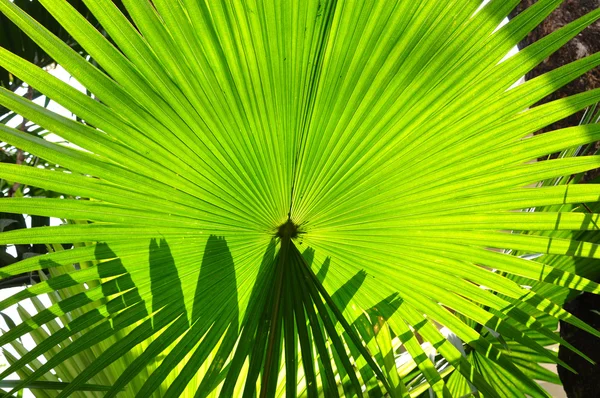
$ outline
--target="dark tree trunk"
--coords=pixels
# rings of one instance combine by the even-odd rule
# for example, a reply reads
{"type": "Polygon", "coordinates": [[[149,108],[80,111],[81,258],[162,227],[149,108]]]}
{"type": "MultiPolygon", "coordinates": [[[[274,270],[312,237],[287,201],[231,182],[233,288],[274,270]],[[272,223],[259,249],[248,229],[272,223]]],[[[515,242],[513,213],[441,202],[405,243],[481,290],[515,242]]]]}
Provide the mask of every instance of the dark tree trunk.
{"type": "MultiPolygon", "coordinates": [[[[576,60],[600,51],[600,22],[596,22],[581,33],[558,51],[545,60],[538,66],[525,76],[528,80],[576,60]]],[[[561,6],[556,10],[539,26],[533,31],[520,43],[519,47],[523,48],[533,42],[564,26],[570,22],[600,7],[600,0],[565,0],[561,6]]],[[[600,69],[597,68],[580,77],[543,100],[539,103],[544,103],[595,88],[600,87],[600,69]]],[[[552,125],[541,131],[549,131],[561,128],[577,125],[581,119],[581,112],[552,125]]],[[[523,0],[513,13],[513,17],[537,1],[535,0],[523,0]]]]}
{"type": "MultiPolygon", "coordinates": [[[[562,338],[577,348],[595,361],[596,365],[591,364],[577,354],[561,345],[559,349],[559,358],[575,369],[578,373],[577,375],[559,365],[558,373],[568,398],[584,398],[600,396],[600,339],[576,327],[564,322],[560,322],[560,333],[562,338]]],[[[595,311],[600,311],[600,296],[588,293],[583,293],[565,305],[565,309],[593,327],[600,331],[600,315],[595,311]]]]}
{"type": "MultiPolygon", "coordinates": [[[[559,350],[559,358],[572,366],[579,374],[575,374],[559,366],[558,372],[569,398],[587,398],[600,396],[600,339],[566,323],[560,322],[561,337],[579,349],[599,364],[594,366],[562,345],[559,350]]],[[[600,23],[595,23],[529,73],[525,79],[530,79],[573,61],[600,51],[600,23]]],[[[561,6],[553,13],[520,44],[522,48],[556,30],[570,22],[600,7],[600,0],[565,0],[561,6]]],[[[600,296],[584,293],[565,305],[565,309],[600,331],[600,296]]],[[[544,103],[591,89],[600,87],[600,69],[596,68],[539,102],[544,103]]],[[[583,111],[543,129],[540,133],[576,125],[581,121],[583,111]]],[[[537,1],[535,0],[523,0],[513,14],[513,17],[537,1]]],[[[597,170],[587,174],[585,180],[590,180],[600,175],[597,170]]]]}

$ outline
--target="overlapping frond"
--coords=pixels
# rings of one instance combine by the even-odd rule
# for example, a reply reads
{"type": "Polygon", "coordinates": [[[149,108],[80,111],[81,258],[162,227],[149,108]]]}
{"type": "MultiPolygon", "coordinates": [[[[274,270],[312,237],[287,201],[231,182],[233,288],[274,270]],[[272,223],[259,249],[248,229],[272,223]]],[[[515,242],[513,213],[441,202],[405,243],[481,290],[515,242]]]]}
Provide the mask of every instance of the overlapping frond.
{"type": "Polygon", "coordinates": [[[526,361],[562,363],[546,345],[563,342],[553,328],[557,319],[599,333],[561,308],[562,302],[546,292],[545,287],[598,293],[600,286],[580,270],[560,265],[560,259],[600,259],[598,244],[571,231],[598,231],[598,213],[571,212],[571,205],[600,201],[600,186],[569,184],[532,187],[535,183],[600,167],[600,156],[568,157],[532,163],[542,156],[600,140],[600,125],[593,123],[531,137],[539,129],[600,101],[600,89],[532,107],[537,101],[600,63],[597,53],[513,88],[513,83],[600,16],[599,9],[505,59],[506,54],[562,1],[541,0],[503,27],[497,27],[519,1],[493,0],[481,8],[479,0],[399,1],[290,0],[272,1],[124,0],[127,18],[111,0],[83,0],[109,37],[104,36],[65,0],[40,1],[101,68],[97,68],[8,0],[0,0],[0,10],[94,95],[87,96],[5,49],[0,49],[0,66],[73,112],[82,122],[60,116],[1,88],[0,104],[76,145],[63,147],[0,125],[0,139],[68,169],[69,173],[0,164],[2,177],[64,193],[65,199],[17,198],[0,201],[1,211],[58,217],[75,221],[59,227],[11,231],[0,235],[0,244],[76,244],[74,248],[28,259],[0,270],[2,277],[49,268],[52,277],[0,302],[0,310],[45,293],[55,294],[52,304],[0,336],[0,345],[13,344],[21,335],[38,333],[51,322],[54,329],[29,352],[23,351],[0,376],[22,371],[14,391],[61,373],[60,397],[92,387],[139,396],[275,396],[364,395],[416,396],[429,388],[440,396],[478,391],[485,396],[547,396],[534,379],[557,380],[526,361]],[[81,354],[89,358],[78,372],[59,370],[81,354]],[[399,350],[413,358],[398,367],[399,350]],[[506,248],[536,257],[509,255],[506,248]],[[545,206],[545,212],[523,211],[545,206]]]}

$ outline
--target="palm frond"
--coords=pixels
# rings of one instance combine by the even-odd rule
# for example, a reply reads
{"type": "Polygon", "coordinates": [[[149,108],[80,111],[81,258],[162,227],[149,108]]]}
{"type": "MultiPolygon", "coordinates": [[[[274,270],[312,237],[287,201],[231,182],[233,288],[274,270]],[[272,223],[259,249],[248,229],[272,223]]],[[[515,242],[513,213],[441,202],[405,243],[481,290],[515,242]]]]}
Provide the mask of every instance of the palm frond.
{"type": "Polygon", "coordinates": [[[480,393],[486,396],[548,396],[535,380],[557,380],[528,361],[562,363],[546,345],[564,342],[553,328],[559,319],[599,336],[598,332],[561,308],[562,302],[545,293],[545,286],[598,293],[600,287],[577,269],[562,266],[548,259],[600,259],[597,243],[580,238],[572,231],[598,231],[598,215],[571,211],[570,205],[599,202],[600,186],[568,184],[532,187],[535,183],[600,167],[600,155],[530,162],[546,155],[599,140],[600,126],[592,123],[529,138],[535,131],[600,101],[600,89],[532,107],[540,99],[600,63],[597,53],[513,88],[513,83],[600,16],[598,9],[506,59],[505,55],[561,2],[541,0],[500,29],[496,28],[518,2],[494,0],[481,8],[478,1],[266,1],[123,0],[128,17],[110,0],[83,1],[100,25],[94,26],[69,3],[59,0],[41,0],[50,14],[97,64],[98,68],[11,1],[0,0],[0,11],[93,94],[93,98],[74,89],[8,49],[0,49],[0,66],[74,113],[87,124],[59,116],[5,89],[0,89],[0,104],[75,145],[66,147],[0,125],[1,140],[63,166],[68,172],[0,165],[0,176],[70,195],[76,199],[13,198],[0,201],[2,211],[73,219],[68,225],[1,233],[0,244],[75,244],[74,248],[27,259],[0,270],[1,277],[48,269],[52,276],[1,302],[0,310],[45,293],[55,295],[53,303],[1,335],[0,345],[14,344],[21,335],[38,333],[42,325],[56,322],[54,330],[30,351],[21,353],[0,376],[23,371],[10,393],[31,385],[72,362],[86,364],[78,373],[62,373],[60,398],[90,386],[110,386],[109,397],[123,391],[138,396],[274,396],[365,395],[416,396],[428,389],[441,396],[480,393]],[[413,358],[402,367],[395,364],[400,348],[413,358]],[[536,258],[520,257],[489,248],[544,255],[536,258]],[[519,211],[542,206],[551,210],[540,212],[519,211]]]}

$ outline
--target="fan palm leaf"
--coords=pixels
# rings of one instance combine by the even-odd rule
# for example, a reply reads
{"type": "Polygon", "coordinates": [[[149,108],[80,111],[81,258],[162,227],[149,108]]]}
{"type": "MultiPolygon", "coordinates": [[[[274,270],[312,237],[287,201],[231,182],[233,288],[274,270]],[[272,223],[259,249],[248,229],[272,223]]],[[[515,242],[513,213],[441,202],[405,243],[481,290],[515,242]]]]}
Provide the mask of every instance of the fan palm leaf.
{"type": "Polygon", "coordinates": [[[25,368],[13,391],[29,386],[80,355],[88,355],[86,366],[60,386],[60,398],[91,386],[110,386],[108,397],[120,392],[140,396],[220,396],[417,395],[427,387],[440,396],[457,394],[456,384],[490,397],[503,396],[497,385],[510,377],[515,396],[548,396],[517,354],[524,348],[538,360],[564,364],[546,345],[563,342],[540,314],[599,333],[561,308],[541,287],[550,286],[596,293],[600,288],[582,272],[554,265],[547,258],[600,258],[597,244],[551,231],[597,231],[598,215],[571,211],[560,206],[600,200],[600,185],[530,186],[536,182],[600,167],[599,155],[530,162],[538,157],[600,140],[600,124],[588,124],[530,137],[539,129],[600,101],[600,89],[532,107],[537,101],[600,63],[600,54],[589,56],[513,88],[513,83],[600,16],[598,9],[506,59],[506,54],[562,1],[541,0],[502,28],[497,28],[518,1],[493,1],[482,7],[478,1],[208,1],[124,0],[130,20],[109,0],[83,1],[109,36],[110,41],[68,3],[60,0],[40,1],[101,68],[97,68],[8,0],[0,0],[0,11],[94,94],[90,98],[6,49],[0,49],[0,66],[73,112],[84,122],[64,118],[2,88],[0,104],[76,145],[63,147],[0,125],[1,140],[69,169],[69,173],[0,164],[2,177],[65,194],[65,199],[8,198],[0,202],[1,211],[57,217],[76,221],[63,226],[11,231],[0,235],[0,244],[75,244],[74,248],[27,259],[0,270],[3,277],[45,269],[62,270],[0,303],[0,310],[44,293],[55,294],[54,303],[0,336],[2,346],[59,319],[50,335],[11,363],[0,377],[25,368]],[[413,359],[407,370],[396,366],[397,340],[413,359]],[[536,258],[513,256],[490,248],[549,255],[536,258]],[[543,206],[556,206],[551,212],[518,211],[543,206]],[[453,333],[453,340],[440,332],[440,324],[453,333]],[[447,366],[437,366],[436,352],[447,366]],[[42,354],[48,362],[32,364],[42,354]]]}

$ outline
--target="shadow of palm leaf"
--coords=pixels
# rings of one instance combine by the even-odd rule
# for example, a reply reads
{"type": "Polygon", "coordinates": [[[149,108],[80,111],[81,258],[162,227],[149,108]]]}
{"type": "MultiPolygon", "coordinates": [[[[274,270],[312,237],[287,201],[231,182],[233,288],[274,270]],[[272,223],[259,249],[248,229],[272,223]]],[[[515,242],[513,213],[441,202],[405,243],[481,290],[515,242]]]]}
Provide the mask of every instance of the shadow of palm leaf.
{"type": "MultiPolygon", "coordinates": [[[[143,396],[147,390],[152,392],[154,387],[158,383],[189,354],[192,353],[182,370],[167,391],[167,395],[178,396],[196,374],[198,370],[213,352],[219,341],[223,338],[219,351],[231,352],[238,335],[238,299],[234,263],[225,238],[210,235],[205,249],[193,302],[193,307],[188,331],[167,356],[159,367],[150,377],[140,391],[143,396]],[[215,307],[215,302],[220,304],[215,307]]],[[[213,375],[222,365],[222,361],[212,361],[211,368],[213,375]]],[[[183,296],[179,302],[183,311],[184,303],[183,296]]],[[[181,318],[188,322],[187,316],[184,311],[181,318]]]]}
{"type": "MultiPolygon", "coordinates": [[[[74,336],[80,335],[75,341],[63,346],[59,353],[48,358],[48,361],[21,382],[14,390],[22,388],[71,357],[106,339],[147,316],[142,300],[136,289],[131,277],[116,254],[105,244],[98,244],[95,250],[98,259],[112,258],[114,259],[100,263],[97,268],[99,278],[111,278],[101,285],[68,297],[47,309],[32,317],[29,324],[24,323],[10,332],[21,335],[62,315],[67,314],[87,306],[88,310],[81,315],[72,319],[67,325],[52,335],[45,341],[23,356],[3,373],[2,378],[14,370],[29,363],[39,356],[45,354],[52,348],[74,336]],[[105,297],[112,297],[109,301],[105,297]]],[[[121,356],[113,353],[122,351],[122,345],[130,343],[128,338],[120,341],[93,361],[92,365],[78,375],[68,387],[63,390],[63,395],[75,391],[88,380],[121,356]]],[[[55,290],[80,284],[67,274],[48,281],[48,285],[55,290]]],[[[61,265],[50,261],[44,261],[44,267],[49,268],[61,265]]]]}
{"type": "MultiPolygon", "coordinates": [[[[184,389],[213,351],[218,342],[223,338],[216,356],[221,358],[224,352],[230,353],[238,335],[238,299],[234,263],[225,238],[212,235],[208,239],[204,250],[196,289],[192,302],[192,310],[190,315],[188,303],[189,299],[184,297],[181,280],[167,242],[163,239],[159,242],[152,241],[150,245],[150,269],[153,318],[153,332],[158,334],[142,355],[138,357],[116,383],[111,395],[116,394],[118,387],[126,385],[139,371],[152,362],[169,347],[175,344],[144,384],[138,394],[150,394],[158,388],[168,375],[185,359],[185,364],[174,381],[168,388],[167,393],[177,395],[184,389]]],[[[223,365],[224,360],[216,360],[211,363],[210,374],[217,374],[223,365]]]]}
{"type": "MultiPolygon", "coordinates": [[[[141,388],[140,393],[147,390],[152,394],[188,353],[194,352],[169,390],[184,388],[224,334],[225,336],[216,357],[222,358],[231,352],[239,334],[238,317],[238,299],[233,260],[225,239],[211,235],[207,241],[202,260],[195,294],[192,299],[184,297],[180,276],[168,243],[163,239],[150,241],[148,251],[151,303],[144,302],[130,272],[107,244],[96,245],[97,259],[110,259],[97,265],[97,275],[104,281],[100,285],[64,299],[52,307],[32,317],[32,321],[12,330],[4,339],[24,334],[60,315],[88,306],[88,310],[81,316],[75,317],[43,344],[39,345],[17,360],[5,373],[25,365],[72,336],[80,334],[79,338],[68,345],[15,387],[21,388],[69,358],[113,336],[119,337],[63,390],[61,395],[68,395],[136,346],[151,337],[156,336],[145,350],[130,363],[129,362],[106,396],[115,396],[144,369],[153,365],[171,344],[180,339],[172,351],[167,354],[141,388]],[[189,304],[193,307],[190,315],[189,304]],[[201,344],[193,350],[201,339],[201,344]]],[[[69,273],[49,280],[48,285],[55,290],[79,284],[69,273]]],[[[225,362],[221,360],[212,362],[210,374],[218,374],[225,362]]],[[[60,264],[46,262],[46,267],[56,267],[60,264]]],[[[34,295],[25,291],[23,297],[34,295]]]]}

